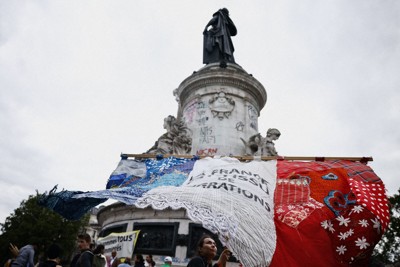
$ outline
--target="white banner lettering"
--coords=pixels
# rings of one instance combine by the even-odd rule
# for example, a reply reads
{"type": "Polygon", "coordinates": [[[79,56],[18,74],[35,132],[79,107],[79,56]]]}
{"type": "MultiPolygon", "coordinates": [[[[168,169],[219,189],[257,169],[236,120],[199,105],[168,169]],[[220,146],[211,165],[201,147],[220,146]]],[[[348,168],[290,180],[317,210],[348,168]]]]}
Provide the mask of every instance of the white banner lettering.
{"type": "Polygon", "coordinates": [[[139,231],[129,231],[131,232],[117,233],[112,233],[105,237],[97,239],[97,243],[105,245],[105,255],[109,257],[114,249],[117,253],[118,257],[132,257],[132,256],[136,243],[139,233],[139,231]]]}
{"type": "Polygon", "coordinates": [[[201,223],[203,227],[218,235],[220,241],[235,253],[240,251],[239,260],[246,266],[267,266],[270,262],[276,247],[276,234],[274,220],[274,205],[273,201],[276,181],[276,161],[254,161],[243,163],[236,159],[226,157],[221,159],[206,158],[197,161],[187,180],[181,187],[159,187],[151,190],[138,199],[135,205],[142,208],[150,205],[156,209],[164,209],[170,207],[174,209],[185,208],[191,220],[201,223]]]}

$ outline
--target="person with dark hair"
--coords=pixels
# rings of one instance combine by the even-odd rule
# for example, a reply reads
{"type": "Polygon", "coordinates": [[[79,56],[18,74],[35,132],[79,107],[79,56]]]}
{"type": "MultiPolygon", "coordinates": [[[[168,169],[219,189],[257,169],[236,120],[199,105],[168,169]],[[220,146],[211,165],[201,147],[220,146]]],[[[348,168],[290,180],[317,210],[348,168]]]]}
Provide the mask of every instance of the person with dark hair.
{"type": "Polygon", "coordinates": [[[135,258],[134,267],[144,267],[144,259],[142,254],[136,254],[135,258]]]}
{"type": "Polygon", "coordinates": [[[155,263],[153,259],[152,255],[148,254],[150,255],[147,255],[145,261],[146,261],[145,264],[146,267],[155,267],[155,263]]]}
{"type": "Polygon", "coordinates": [[[78,240],[77,240],[79,251],[80,249],[80,255],[76,262],[74,267],[91,267],[93,259],[93,254],[90,249],[91,243],[91,238],[89,234],[85,233],[86,234],[82,234],[78,235],[78,240]]]}
{"type": "Polygon", "coordinates": [[[93,251],[94,257],[93,255],[93,260],[92,265],[96,266],[107,267],[107,260],[105,255],[104,254],[105,250],[105,246],[102,244],[100,244],[96,246],[96,247],[93,251]]]}
{"type": "Polygon", "coordinates": [[[196,247],[196,256],[191,259],[186,267],[225,267],[226,263],[230,256],[230,251],[226,249],[222,252],[219,258],[218,262],[213,265],[212,262],[217,253],[217,248],[216,243],[212,237],[208,235],[203,235],[199,241],[196,247]]]}
{"type": "Polygon", "coordinates": [[[117,258],[113,261],[112,266],[112,267],[116,267],[121,263],[123,258],[117,258]]]}
{"type": "Polygon", "coordinates": [[[117,252],[114,248],[111,253],[111,254],[110,258],[109,256],[107,260],[108,263],[108,267],[112,267],[113,266],[113,262],[117,259],[117,252]]]}
{"type": "Polygon", "coordinates": [[[131,259],[129,257],[121,259],[121,263],[117,265],[119,266],[117,267],[131,267],[131,259]]]}
{"type": "Polygon", "coordinates": [[[60,263],[61,259],[60,259],[62,254],[62,250],[60,246],[56,244],[51,244],[46,253],[47,255],[47,259],[39,264],[38,267],[61,267],[60,263]]]}

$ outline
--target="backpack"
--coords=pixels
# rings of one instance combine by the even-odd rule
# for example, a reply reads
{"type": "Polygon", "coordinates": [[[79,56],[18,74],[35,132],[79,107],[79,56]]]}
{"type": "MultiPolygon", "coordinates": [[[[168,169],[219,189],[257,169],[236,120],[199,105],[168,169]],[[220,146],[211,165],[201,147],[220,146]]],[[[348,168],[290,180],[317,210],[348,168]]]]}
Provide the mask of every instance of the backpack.
{"type": "Polygon", "coordinates": [[[95,267],[105,267],[106,263],[106,261],[104,257],[103,258],[101,254],[95,254],[94,256],[93,254],[92,265],[90,266],[95,267]]]}
{"type": "Polygon", "coordinates": [[[106,261],[104,257],[103,258],[101,254],[94,254],[90,251],[84,251],[90,253],[92,256],[91,267],[105,267],[106,265],[106,261]]]}

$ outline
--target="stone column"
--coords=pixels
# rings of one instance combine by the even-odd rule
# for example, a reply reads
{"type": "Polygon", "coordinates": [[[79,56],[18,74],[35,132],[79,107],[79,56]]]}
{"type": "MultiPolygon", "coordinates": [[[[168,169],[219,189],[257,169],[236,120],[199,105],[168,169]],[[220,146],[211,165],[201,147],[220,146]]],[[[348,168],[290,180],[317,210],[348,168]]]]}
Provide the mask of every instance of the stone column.
{"type": "Polygon", "coordinates": [[[191,154],[196,155],[245,155],[245,147],[241,138],[247,141],[250,136],[258,133],[258,117],[267,100],[267,95],[263,85],[239,66],[235,64],[228,64],[228,68],[220,68],[218,63],[207,65],[184,80],[176,90],[175,93],[179,104],[178,117],[184,120],[187,126],[192,132],[192,149],[191,154]]]}

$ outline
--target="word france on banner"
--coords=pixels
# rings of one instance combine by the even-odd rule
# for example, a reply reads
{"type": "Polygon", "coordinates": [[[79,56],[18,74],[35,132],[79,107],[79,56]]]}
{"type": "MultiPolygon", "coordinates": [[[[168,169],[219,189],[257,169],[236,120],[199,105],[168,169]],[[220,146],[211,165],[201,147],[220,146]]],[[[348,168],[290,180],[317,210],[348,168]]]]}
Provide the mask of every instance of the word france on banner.
{"type": "Polygon", "coordinates": [[[215,189],[224,190],[230,192],[237,201],[244,198],[260,205],[268,212],[273,213],[273,198],[275,185],[275,172],[271,176],[265,173],[265,169],[261,168],[262,162],[239,163],[234,160],[228,163],[215,160],[212,160],[205,164],[200,161],[194,167],[189,177],[183,186],[192,187],[199,187],[210,190],[215,189]],[[271,182],[270,177],[274,177],[271,182]]]}
{"type": "Polygon", "coordinates": [[[97,243],[105,245],[105,255],[110,256],[113,250],[117,251],[117,255],[120,257],[131,257],[133,253],[136,243],[140,230],[132,231],[120,233],[112,233],[105,237],[97,239],[97,243]]]}

